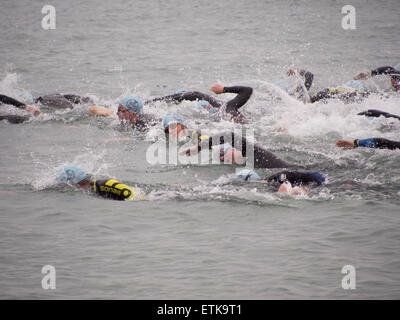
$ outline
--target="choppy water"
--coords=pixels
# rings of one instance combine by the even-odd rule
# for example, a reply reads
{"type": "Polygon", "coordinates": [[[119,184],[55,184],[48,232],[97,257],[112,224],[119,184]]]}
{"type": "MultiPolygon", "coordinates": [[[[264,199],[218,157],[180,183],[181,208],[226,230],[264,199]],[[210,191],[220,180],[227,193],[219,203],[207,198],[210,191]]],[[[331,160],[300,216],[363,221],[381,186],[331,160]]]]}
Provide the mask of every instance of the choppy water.
{"type": "MultiPolygon", "coordinates": [[[[373,108],[400,115],[400,97],[395,95],[385,99],[373,95],[361,103],[347,104],[338,101],[305,105],[284,94],[272,85],[290,66],[301,66],[314,72],[313,91],[345,82],[361,70],[400,63],[399,36],[399,1],[353,1],[357,16],[357,30],[344,31],[341,27],[343,1],[120,1],[52,1],[57,13],[57,29],[45,31],[41,27],[41,9],[47,1],[8,1],[1,2],[0,93],[28,101],[29,93],[35,96],[58,92],[91,95],[97,103],[117,107],[113,103],[126,94],[134,93],[144,100],[184,88],[208,92],[213,83],[251,85],[254,89],[253,96],[243,109],[253,120],[257,136],[267,148],[286,160],[303,164],[316,163],[316,168],[328,176],[328,185],[313,189],[308,196],[284,196],[276,194],[276,186],[233,183],[231,177],[236,170],[231,166],[211,165],[183,166],[149,165],[145,153],[162,132],[158,127],[146,135],[120,130],[117,119],[97,119],[86,116],[84,105],[72,111],[48,112],[23,126],[0,122],[0,211],[0,298],[69,299],[73,298],[154,299],[297,299],[400,298],[400,234],[399,230],[400,196],[400,151],[360,149],[344,152],[333,145],[337,139],[379,137],[399,140],[400,121],[380,118],[371,120],[355,114],[373,108]],[[148,200],[139,202],[106,201],[76,190],[54,187],[54,173],[66,163],[74,163],[97,176],[114,177],[145,192],[148,200]],[[43,265],[54,265],[57,273],[57,290],[44,291],[41,286],[43,265]],[[344,290],[341,286],[343,265],[353,265],[356,269],[356,290],[344,290]],[[272,98],[265,92],[272,88],[280,98],[272,98]],[[288,133],[272,130],[277,125],[288,128],[288,133]]],[[[160,103],[147,109],[161,116],[173,110],[186,117],[192,126],[217,130],[230,124],[224,122],[214,123],[192,111],[190,102],[175,107],[160,103]]],[[[377,85],[384,88],[388,80],[374,79],[377,85]]],[[[264,176],[279,170],[256,170],[264,176]]]]}

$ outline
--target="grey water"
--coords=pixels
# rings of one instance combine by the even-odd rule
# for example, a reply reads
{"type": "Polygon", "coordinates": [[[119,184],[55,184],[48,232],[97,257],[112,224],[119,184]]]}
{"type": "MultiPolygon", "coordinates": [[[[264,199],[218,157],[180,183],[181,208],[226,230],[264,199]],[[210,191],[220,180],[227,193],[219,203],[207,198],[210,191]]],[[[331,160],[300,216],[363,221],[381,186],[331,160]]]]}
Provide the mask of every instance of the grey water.
{"type": "MultiPolygon", "coordinates": [[[[0,299],[400,299],[400,151],[361,148],[344,151],[334,146],[337,139],[381,137],[399,141],[400,123],[395,119],[359,117],[358,112],[373,108],[400,115],[400,95],[389,94],[387,98],[372,96],[359,103],[345,104],[339,100],[306,105],[280,92],[280,98],[271,98],[267,90],[292,67],[302,67],[315,73],[312,92],[348,81],[361,70],[400,63],[400,6],[398,0],[308,1],[297,0],[199,1],[172,0],[168,1],[59,1],[2,0],[0,4],[0,93],[30,103],[31,97],[60,92],[92,96],[96,103],[116,110],[117,99],[133,93],[144,100],[167,94],[181,88],[209,93],[213,84],[252,86],[255,92],[243,110],[253,121],[253,128],[264,146],[285,160],[306,165],[311,164],[328,177],[328,184],[311,189],[307,196],[278,195],[276,186],[253,183],[235,183],[232,178],[236,168],[228,165],[150,165],[146,153],[162,136],[162,124],[146,134],[120,129],[116,115],[106,119],[87,116],[84,105],[73,110],[48,111],[24,124],[0,123],[0,299]],[[75,189],[56,187],[54,180],[57,170],[71,162],[98,177],[113,177],[144,192],[147,200],[120,202],[103,199],[75,189]],[[356,10],[356,30],[343,30],[341,7],[350,3],[356,10]],[[56,273],[56,290],[43,290],[41,269],[46,265],[54,266],[56,273]],[[56,30],[44,30],[42,7],[49,4],[56,8],[56,30]],[[344,289],[342,267],[352,265],[356,273],[354,289],[344,289]],[[273,130],[276,125],[287,128],[286,132],[273,130]]],[[[161,117],[169,112],[180,113],[193,126],[217,131],[233,125],[225,121],[213,122],[206,115],[193,112],[191,102],[176,106],[160,103],[145,109],[161,117]]],[[[374,84],[386,91],[388,79],[376,77],[374,84]]],[[[256,170],[262,177],[277,173],[279,169],[256,170]]],[[[217,96],[227,101],[231,95],[217,96]]],[[[9,107],[10,112],[22,112],[9,107]]]]}

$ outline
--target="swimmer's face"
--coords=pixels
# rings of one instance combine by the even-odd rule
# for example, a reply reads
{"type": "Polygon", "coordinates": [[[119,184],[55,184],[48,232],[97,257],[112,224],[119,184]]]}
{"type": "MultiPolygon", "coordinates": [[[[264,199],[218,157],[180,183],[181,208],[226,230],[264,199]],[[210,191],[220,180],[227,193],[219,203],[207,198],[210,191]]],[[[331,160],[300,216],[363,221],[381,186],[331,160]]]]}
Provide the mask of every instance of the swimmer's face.
{"type": "Polygon", "coordinates": [[[135,123],[136,123],[138,116],[137,114],[130,112],[125,108],[121,105],[119,105],[117,113],[118,117],[119,117],[120,121],[128,121],[134,124],[135,123]]]}
{"type": "Polygon", "coordinates": [[[77,184],[76,183],[76,187],[82,188],[84,189],[88,189],[90,186],[90,180],[87,178],[81,181],[77,184]]]}
{"type": "Polygon", "coordinates": [[[168,133],[172,136],[178,138],[180,137],[184,137],[188,136],[188,129],[184,126],[179,123],[173,123],[168,126],[168,133]]]}
{"type": "Polygon", "coordinates": [[[400,80],[397,80],[393,78],[391,78],[391,83],[394,89],[398,91],[400,91],[400,80]]]}

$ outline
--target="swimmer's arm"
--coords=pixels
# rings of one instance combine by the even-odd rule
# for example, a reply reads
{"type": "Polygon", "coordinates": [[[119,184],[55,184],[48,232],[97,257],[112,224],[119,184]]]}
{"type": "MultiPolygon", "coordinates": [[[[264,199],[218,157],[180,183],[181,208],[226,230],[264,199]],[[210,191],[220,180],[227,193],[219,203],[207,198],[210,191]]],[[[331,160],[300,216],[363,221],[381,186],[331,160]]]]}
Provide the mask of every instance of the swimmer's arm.
{"type": "Polygon", "coordinates": [[[383,66],[385,67],[376,68],[378,69],[371,70],[371,76],[375,76],[377,75],[388,74],[397,73],[395,69],[393,67],[389,66],[383,66]]]}
{"type": "Polygon", "coordinates": [[[12,105],[18,108],[22,109],[26,109],[26,104],[23,103],[13,98],[3,95],[0,94],[0,102],[4,104],[12,105]]]}
{"type": "Polygon", "coordinates": [[[296,72],[305,79],[305,80],[304,84],[307,90],[309,90],[311,88],[314,76],[311,72],[304,69],[296,68],[294,69],[289,69],[287,72],[287,76],[290,76],[296,73],[296,72]]]}
{"type": "Polygon", "coordinates": [[[382,149],[388,149],[392,150],[396,149],[400,149],[400,142],[390,140],[382,138],[367,138],[369,139],[365,139],[359,140],[360,139],[350,140],[339,140],[336,142],[336,146],[341,147],[346,150],[347,149],[353,149],[357,147],[377,148],[382,149]]]}
{"type": "Polygon", "coordinates": [[[95,106],[91,106],[90,108],[89,106],[88,113],[90,115],[94,115],[103,116],[107,117],[112,115],[113,114],[112,110],[103,107],[95,106]]]}
{"type": "Polygon", "coordinates": [[[372,70],[368,70],[362,71],[353,78],[356,80],[365,80],[370,78],[371,77],[378,75],[386,74],[397,73],[395,69],[393,67],[389,66],[384,66],[372,70]]]}
{"type": "Polygon", "coordinates": [[[369,110],[358,113],[357,115],[364,115],[368,117],[378,117],[382,116],[388,118],[394,118],[400,120],[400,116],[395,115],[385,112],[379,110],[369,109],[369,110]]]}
{"type": "Polygon", "coordinates": [[[2,103],[12,105],[20,109],[24,109],[29,112],[30,112],[36,116],[37,116],[42,113],[41,112],[38,108],[31,106],[25,104],[17,100],[7,96],[3,95],[0,94],[0,103],[2,103]]]}
{"type": "Polygon", "coordinates": [[[226,105],[227,105],[226,111],[229,112],[236,111],[241,107],[248,101],[252,94],[253,90],[251,87],[239,86],[225,87],[219,84],[218,84],[211,86],[211,90],[215,93],[217,94],[226,93],[236,93],[237,95],[234,99],[230,100],[226,105]]]}

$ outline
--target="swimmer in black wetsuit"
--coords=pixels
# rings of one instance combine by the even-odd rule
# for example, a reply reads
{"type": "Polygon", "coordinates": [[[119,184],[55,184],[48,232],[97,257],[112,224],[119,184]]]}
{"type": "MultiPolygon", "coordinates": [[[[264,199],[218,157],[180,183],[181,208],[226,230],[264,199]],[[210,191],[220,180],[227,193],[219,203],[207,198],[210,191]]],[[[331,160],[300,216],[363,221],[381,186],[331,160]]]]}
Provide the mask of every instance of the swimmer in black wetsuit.
{"type": "Polygon", "coordinates": [[[145,104],[158,101],[162,101],[180,103],[185,100],[192,101],[207,101],[209,105],[204,105],[205,108],[209,110],[210,106],[216,109],[220,109],[225,106],[224,112],[230,115],[230,119],[236,122],[241,123],[248,123],[248,119],[245,118],[238,110],[248,101],[252,94],[253,90],[251,87],[237,86],[227,87],[217,84],[213,86],[212,85],[211,89],[214,93],[218,94],[227,93],[234,93],[238,95],[234,98],[226,103],[222,102],[207,94],[196,91],[185,91],[177,93],[167,96],[156,98],[145,102],[145,104]]]}
{"type": "Polygon", "coordinates": [[[249,165],[250,161],[254,162],[254,168],[286,168],[293,167],[302,168],[302,166],[288,163],[278,158],[271,152],[259,145],[248,142],[245,137],[240,137],[232,132],[226,132],[214,136],[210,136],[203,134],[199,131],[189,131],[186,123],[180,116],[173,114],[165,116],[163,123],[167,141],[169,141],[170,135],[180,141],[193,141],[195,145],[184,150],[179,154],[188,156],[195,155],[204,148],[212,150],[216,157],[226,164],[249,165]]]}
{"type": "MultiPolygon", "coordinates": [[[[0,105],[4,104],[8,105],[12,105],[16,107],[16,108],[23,109],[31,113],[36,116],[42,113],[41,112],[40,110],[32,106],[27,105],[13,98],[0,94],[0,105]]],[[[11,123],[18,124],[18,123],[22,123],[29,120],[30,119],[30,115],[0,115],[0,121],[2,120],[6,120],[11,123]]]]}
{"type": "Polygon", "coordinates": [[[358,74],[353,78],[356,80],[365,80],[378,75],[388,75],[390,79],[392,88],[396,91],[400,91],[400,64],[397,64],[395,67],[387,66],[380,67],[376,69],[363,71],[358,74]]]}
{"type": "Polygon", "coordinates": [[[358,113],[357,115],[363,115],[367,117],[378,117],[382,116],[386,118],[394,118],[400,120],[400,116],[399,116],[382,111],[373,109],[369,109],[369,110],[358,113]]]}
{"type": "Polygon", "coordinates": [[[63,168],[58,174],[56,179],[58,183],[63,183],[71,185],[75,187],[89,190],[94,193],[104,198],[116,200],[128,200],[132,199],[139,200],[144,200],[144,196],[140,192],[139,190],[135,190],[128,186],[114,179],[93,180],[81,169],[73,165],[70,165],[63,168]]]}
{"type": "Polygon", "coordinates": [[[340,88],[328,88],[321,91],[314,95],[310,100],[311,103],[321,100],[333,98],[338,98],[346,102],[358,102],[372,93],[364,89],[364,87],[359,80],[366,80],[373,76],[380,75],[389,75],[392,87],[396,91],[400,91],[400,71],[396,68],[400,68],[400,64],[394,68],[390,66],[386,66],[371,70],[364,71],[355,76],[354,79],[348,82],[355,90],[350,90],[347,88],[338,87],[340,88]]]}
{"type": "Polygon", "coordinates": [[[265,178],[261,178],[254,170],[250,169],[244,169],[235,174],[235,178],[239,180],[246,181],[265,181],[269,183],[276,182],[280,184],[278,192],[283,192],[288,193],[293,195],[304,194],[308,194],[309,191],[308,188],[304,188],[304,186],[311,185],[320,185],[326,182],[326,178],[322,174],[318,172],[304,171],[289,171],[285,170],[277,173],[265,178]]]}
{"type": "Polygon", "coordinates": [[[336,146],[340,147],[346,150],[351,149],[353,149],[359,147],[375,148],[384,149],[389,149],[391,150],[400,149],[400,142],[390,140],[382,138],[367,138],[369,139],[365,139],[359,140],[361,139],[349,140],[340,140],[336,141],[336,146]]]}

